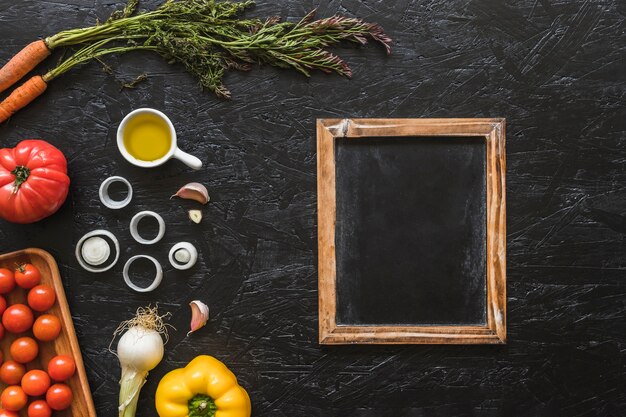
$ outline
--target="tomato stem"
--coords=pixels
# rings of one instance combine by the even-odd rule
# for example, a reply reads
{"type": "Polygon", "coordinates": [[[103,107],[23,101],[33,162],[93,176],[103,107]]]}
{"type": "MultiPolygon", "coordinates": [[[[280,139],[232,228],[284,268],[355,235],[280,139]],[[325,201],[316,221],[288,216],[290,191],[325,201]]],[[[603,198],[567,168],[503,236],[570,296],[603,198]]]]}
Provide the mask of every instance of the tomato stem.
{"type": "Polygon", "coordinates": [[[13,193],[17,193],[17,192],[22,184],[27,180],[30,174],[30,169],[25,166],[18,166],[10,173],[15,176],[13,193]]]}

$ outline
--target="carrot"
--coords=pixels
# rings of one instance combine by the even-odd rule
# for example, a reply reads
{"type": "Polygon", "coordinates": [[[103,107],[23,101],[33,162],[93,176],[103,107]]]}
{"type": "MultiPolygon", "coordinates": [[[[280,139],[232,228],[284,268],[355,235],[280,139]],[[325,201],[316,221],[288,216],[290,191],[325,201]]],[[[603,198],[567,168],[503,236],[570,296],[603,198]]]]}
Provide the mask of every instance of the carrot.
{"type": "Polygon", "coordinates": [[[33,69],[41,62],[51,54],[49,49],[44,40],[39,40],[29,44],[19,52],[0,69],[0,93],[7,89],[33,69]]]}
{"type": "Polygon", "coordinates": [[[19,110],[31,102],[45,91],[47,87],[47,83],[42,76],[37,75],[31,78],[12,92],[5,100],[0,103],[0,122],[1,124],[19,110]]]}

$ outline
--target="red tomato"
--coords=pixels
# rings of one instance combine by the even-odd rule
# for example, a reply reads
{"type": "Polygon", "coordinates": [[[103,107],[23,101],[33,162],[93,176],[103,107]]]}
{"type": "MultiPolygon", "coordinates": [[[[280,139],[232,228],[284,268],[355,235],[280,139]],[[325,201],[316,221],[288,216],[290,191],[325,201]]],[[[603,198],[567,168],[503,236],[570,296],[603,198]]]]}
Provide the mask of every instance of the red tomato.
{"type": "Polygon", "coordinates": [[[16,412],[11,411],[3,409],[0,409],[0,417],[19,417],[19,414],[16,412]]]}
{"type": "Polygon", "coordinates": [[[47,285],[37,285],[30,290],[27,297],[28,304],[32,309],[36,311],[41,312],[45,311],[51,308],[54,304],[56,300],[55,292],[53,288],[47,285]]]}
{"type": "Polygon", "coordinates": [[[61,330],[61,323],[59,319],[55,316],[50,314],[44,314],[37,318],[34,323],[33,328],[33,333],[36,338],[41,341],[51,341],[57,338],[61,330]]]}
{"type": "Polygon", "coordinates": [[[58,383],[51,386],[48,390],[46,394],[46,401],[51,409],[59,411],[68,408],[71,404],[73,397],[70,387],[65,384],[58,383]]]}
{"type": "Polygon", "coordinates": [[[48,365],[48,373],[51,378],[56,381],[64,381],[70,378],[74,373],[76,369],[75,361],[71,357],[64,355],[60,355],[51,359],[48,365]]]}
{"type": "Polygon", "coordinates": [[[5,388],[0,397],[0,402],[5,409],[11,411],[19,411],[27,404],[28,398],[20,386],[15,385],[5,388]]]}
{"type": "Polygon", "coordinates": [[[39,349],[36,341],[29,337],[20,337],[12,342],[9,350],[13,360],[19,363],[24,364],[33,361],[37,356],[39,352],[39,349]]]}
{"type": "Polygon", "coordinates": [[[0,294],[5,294],[9,293],[14,289],[16,284],[15,282],[14,273],[8,269],[4,268],[0,268],[0,294]]]}
{"type": "Polygon", "coordinates": [[[21,333],[30,329],[33,323],[34,319],[32,311],[25,305],[21,304],[14,304],[6,309],[2,316],[2,323],[6,331],[13,333],[21,333]]]}
{"type": "Polygon", "coordinates": [[[16,283],[21,287],[26,289],[30,289],[39,284],[41,280],[41,275],[38,269],[34,265],[30,264],[23,264],[18,266],[16,270],[14,275],[16,283]]]}
{"type": "Polygon", "coordinates": [[[5,297],[4,297],[0,295],[0,315],[5,311],[7,307],[7,303],[5,297]]]}
{"type": "Polygon", "coordinates": [[[21,364],[11,360],[3,363],[0,367],[0,380],[8,385],[16,385],[20,383],[22,378],[25,373],[25,367],[21,364]]]}
{"type": "Polygon", "coordinates": [[[38,400],[31,403],[28,408],[28,417],[51,417],[52,411],[50,407],[45,400],[38,400]]]}
{"type": "Polygon", "coordinates": [[[70,180],[67,174],[67,163],[65,157],[57,148],[42,140],[26,140],[21,142],[13,149],[0,149],[0,218],[16,223],[33,223],[51,215],[59,209],[67,197],[70,180]]]}
{"type": "Polygon", "coordinates": [[[45,394],[49,387],[51,383],[50,378],[47,373],[41,370],[31,370],[26,373],[23,377],[21,381],[21,386],[23,390],[27,395],[32,396],[39,396],[45,394]]]}

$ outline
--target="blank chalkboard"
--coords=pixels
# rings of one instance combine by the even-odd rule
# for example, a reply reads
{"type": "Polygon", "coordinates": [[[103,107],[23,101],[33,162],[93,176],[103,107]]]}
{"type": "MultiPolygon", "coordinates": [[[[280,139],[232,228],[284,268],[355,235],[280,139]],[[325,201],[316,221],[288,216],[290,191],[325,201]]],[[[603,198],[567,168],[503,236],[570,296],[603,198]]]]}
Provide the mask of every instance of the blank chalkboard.
{"type": "Polygon", "coordinates": [[[336,202],[337,324],[414,325],[465,324],[486,325],[486,183],[485,178],[486,142],[464,137],[376,138],[357,138],[336,140],[336,202]]]}
{"type": "Polygon", "coordinates": [[[505,190],[504,119],[326,119],[318,121],[318,210],[320,344],[362,343],[504,343],[506,339],[505,238],[505,190]]]}

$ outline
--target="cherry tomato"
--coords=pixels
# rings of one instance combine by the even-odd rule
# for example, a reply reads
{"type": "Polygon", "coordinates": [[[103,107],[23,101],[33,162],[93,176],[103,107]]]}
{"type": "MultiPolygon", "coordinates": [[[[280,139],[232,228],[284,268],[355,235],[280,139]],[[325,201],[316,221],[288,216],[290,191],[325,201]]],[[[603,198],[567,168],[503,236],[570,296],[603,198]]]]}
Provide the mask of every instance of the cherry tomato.
{"type": "Polygon", "coordinates": [[[51,359],[48,365],[48,373],[51,378],[56,381],[64,381],[70,378],[74,373],[76,369],[75,361],[71,357],[64,355],[60,355],[51,359]]]}
{"type": "Polygon", "coordinates": [[[70,387],[65,384],[58,383],[51,386],[48,390],[46,394],[46,401],[51,409],[59,411],[68,408],[71,404],[73,397],[70,387]]]}
{"type": "Polygon", "coordinates": [[[9,349],[10,353],[13,360],[19,363],[25,364],[34,360],[37,356],[39,352],[39,349],[36,341],[29,337],[20,337],[12,342],[9,349]]]}
{"type": "Polygon", "coordinates": [[[7,303],[5,297],[0,295],[0,315],[5,311],[7,307],[7,303]]]}
{"type": "Polygon", "coordinates": [[[0,294],[4,294],[9,293],[14,289],[16,284],[13,272],[5,268],[0,268],[0,294]]]}
{"type": "MultiPolygon", "coordinates": [[[[52,413],[52,410],[45,400],[38,400],[31,403],[28,408],[28,417],[51,417],[52,413]]],[[[0,417],[2,417],[1,415],[0,413],[0,417]]]]}
{"type": "Polygon", "coordinates": [[[54,304],[56,300],[55,292],[53,288],[47,285],[37,285],[30,290],[27,297],[28,304],[32,309],[36,311],[41,312],[45,311],[51,308],[54,304]]]}
{"type": "Polygon", "coordinates": [[[6,309],[2,316],[2,323],[6,331],[13,333],[21,333],[30,329],[33,323],[34,319],[32,311],[26,305],[20,304],[14,304],[6,309]]]}
{"type": "Polygon", "coordinates": [[[0,417],[19,417],[19,414],[16,412],[11,411],[3,409],[0,409],[0,417]]]}
{"type": "Polygon", "coordinates": [[[39,396],[45,394],[50,386],[51,382],[50,378],[47,373],[41,370],[31,370],[26,373],[23,377],[21,381],[21,386],[23,390],[27,395],[32,396],[39,396]]]}
{"type": "Polygon", "coordinates": [[[26,289],[30,289],[39,284],[41,280],[41,275],[38,269],[34,265],[30,264],[23,264],[19,265],[14,275],[16,283],[21,287],[26,289]]]}
{"type": "Polygon", "coordinates": [[[10,360],[3,363],[0,367],[0,380],[8,385],[16,385],[20,383],[22,378],[25,373],[25,367],[21,364],[11,360],[10,360]]]}
{"type": "Polygon", "coordinates": [[[33,328],[33,333],[36,338],[41,341],[51,341],[57,338],[61,330],[61,323],[59,319],[55,316],[50,314],[44,314],[37,318],[34,323],[33,328]]]}
{"type": "Polygon", "coordinates": [[[0,402],[5,409],[11,411],[19,411],[27,404],[28,398],[20,386],[15,385],[5,388],[0,397],[0,402]]]}

